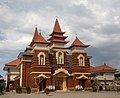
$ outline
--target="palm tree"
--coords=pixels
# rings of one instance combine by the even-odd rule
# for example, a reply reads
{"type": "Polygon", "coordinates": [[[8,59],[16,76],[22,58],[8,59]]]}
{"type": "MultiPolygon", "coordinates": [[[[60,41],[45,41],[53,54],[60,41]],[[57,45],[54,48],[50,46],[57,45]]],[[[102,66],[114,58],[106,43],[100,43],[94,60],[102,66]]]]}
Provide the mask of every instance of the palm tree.
{"type": "Polygon", "coordinates": [[[92,82],[91,87],[92,85],[93,91],[93,92],[97,92],[95,91],[99,92],[99,90],[100,82],[96,79],[95,78],[92,82]]]}

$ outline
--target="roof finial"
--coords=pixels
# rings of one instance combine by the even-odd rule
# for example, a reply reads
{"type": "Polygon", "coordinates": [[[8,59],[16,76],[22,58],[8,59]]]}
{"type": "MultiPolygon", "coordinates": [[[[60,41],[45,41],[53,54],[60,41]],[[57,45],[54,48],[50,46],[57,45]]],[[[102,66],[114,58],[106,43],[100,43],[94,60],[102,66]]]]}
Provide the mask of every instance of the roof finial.
{"type": "Polygon", "coordinates": [[[106,65],[105,61],[104,64],[105,65],[106,65]]]}
{"type": "Polygon", "coordinates": [[[41,30],[39,28],[39,35],[41,35],[41,30]]]}
{"type": "Polygon", "coordinates": [[[56,19],[58,19],[58,16],[56,16],[56,19]]]}
{"type": "Polygon", "coordinates": [[[77,36],[77,32],[76,34],[76,38],[79,38],[77,36]]]}
{"type": "Polygon", "coordinates": [[[36,23],[35,28],[37,28],[37,24],[36,23]]]}

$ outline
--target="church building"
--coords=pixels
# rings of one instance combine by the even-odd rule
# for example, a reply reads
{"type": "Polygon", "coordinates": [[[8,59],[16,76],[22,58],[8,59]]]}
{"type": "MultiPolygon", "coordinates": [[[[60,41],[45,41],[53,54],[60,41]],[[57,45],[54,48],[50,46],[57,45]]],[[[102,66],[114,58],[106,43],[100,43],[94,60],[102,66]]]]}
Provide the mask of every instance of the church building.
{"type": "Polygon", "coordinates": [[[33,37],[33,38],[29,45],[25,50],[24,52],[20,52],[16,60],[14,60],[11,62],[5,65],[4,70],[7,71],[6,80],[6,85],[8,88],[11,83],[15,88],[16,85],[20,85],[22,87],[30,86],[33,90],[39,87],[40,91],[45,89],[46,88],[52,89],[55,90],[66,90],[75,89],[81,85],[83,90],[84,89],[90,86],[90,56],[86,53],[85,48],[86,48],[90,45],[87,45],[81,42],[79,38],[76,36],[72,43],[69,47],[65,47],[66,45],[69,41],[65,41],[68,36],[64,36],[65,32],[62,31],[60,25],[57,18],[56,18],[52,33],[48,36],[50,36],[48,40],[47,40],[42,36],[43,35],[38,33],[37,27],[36,26],[35,31],[33,37]]]}

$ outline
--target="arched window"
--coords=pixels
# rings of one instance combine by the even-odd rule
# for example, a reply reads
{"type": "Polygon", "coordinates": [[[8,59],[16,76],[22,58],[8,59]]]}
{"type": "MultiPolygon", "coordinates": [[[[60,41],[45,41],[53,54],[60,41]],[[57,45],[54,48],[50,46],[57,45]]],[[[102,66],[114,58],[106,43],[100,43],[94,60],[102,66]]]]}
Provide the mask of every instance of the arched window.
{"type": "Polygon", "coordinates": [[[40,52],[38,55],[39,64],[41,65],[45,65],[45,56],[44,52],[40,52]]]}
{"type": "Polygon", "coordinates": [[[62,57],[62,53],[60,51],[58,54],[58,64],[62,64],[63,58],[62,57]]]}
{"type": "Polygon", "coordinates": [[[44,65],[44,56],[42,55],[40,55],[40,65],[44,65]]]}
{"type": "Polygon", "coordinates": [[[85,66],[85,57],[81,54],[76,58],[78,58],[79,66],[85,66]]]}
{"type": "Polygon", "coordinates": [[[80,57],[79,61],[80,59],[80,66],[83,66],[83,57],[80,57]]]}
{"type": "Polygon", "coordinates": [[[57,64],[64,64],[64,52],[60,51],[56,52],[56,54],[57,64]]]}

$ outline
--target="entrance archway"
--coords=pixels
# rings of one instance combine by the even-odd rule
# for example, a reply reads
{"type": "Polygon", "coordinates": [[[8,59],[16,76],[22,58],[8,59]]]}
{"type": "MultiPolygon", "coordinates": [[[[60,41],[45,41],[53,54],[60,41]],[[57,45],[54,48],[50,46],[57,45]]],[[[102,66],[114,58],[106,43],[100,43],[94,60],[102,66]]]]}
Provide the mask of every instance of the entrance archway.
{"type": "Polygon", "coordinates": [[[40,91],[44,90],[46,87],[46,79],[42,77],[41,78],[37,78],[36,80],[39,90],[40,91]]]}
{"type": "Polygon", "coordinates": [[[45,76],[47,75],[41,74],[36,77],[36,81],[39,91],[41,91],[45,89],[46,87],[46,79],[49,77],[45,76]]]}
{"type": "Polygon", "coordinates": [[[67,90],[67,77],[71,76],[70,75],[67,70],[63,69],[64,68],[59,68],[59,69],[55,71],[54,76],[54,81],[55,89],[58,90],[67,90]]]}
{"type": "Polygon", "coordinates": [[[81,85],[84,91],[85,86],[85,83],[88,78],[88,77],[83,74],[76,79],[79,79],[79,85],[81,85]]]}

